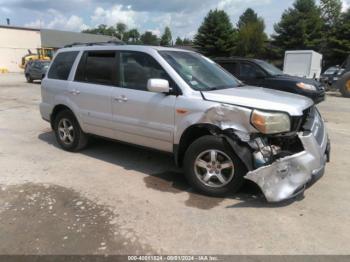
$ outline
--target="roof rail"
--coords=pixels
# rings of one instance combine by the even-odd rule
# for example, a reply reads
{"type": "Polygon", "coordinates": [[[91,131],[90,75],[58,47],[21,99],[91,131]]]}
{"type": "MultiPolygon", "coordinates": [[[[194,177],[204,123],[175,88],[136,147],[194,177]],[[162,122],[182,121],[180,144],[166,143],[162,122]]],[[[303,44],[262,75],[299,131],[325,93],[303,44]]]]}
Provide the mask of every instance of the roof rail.
{"type": "Polygon", "coordinates": [[[102,45],[100,46],[107,45],[124,45],[126,44],[122,41],[116,40],[110,40],[106,42],[93,42],[85,43],[77,42],[70,44],[64,46],[64,48],[72,47],[77,46],[87,46],[102,45]]]}

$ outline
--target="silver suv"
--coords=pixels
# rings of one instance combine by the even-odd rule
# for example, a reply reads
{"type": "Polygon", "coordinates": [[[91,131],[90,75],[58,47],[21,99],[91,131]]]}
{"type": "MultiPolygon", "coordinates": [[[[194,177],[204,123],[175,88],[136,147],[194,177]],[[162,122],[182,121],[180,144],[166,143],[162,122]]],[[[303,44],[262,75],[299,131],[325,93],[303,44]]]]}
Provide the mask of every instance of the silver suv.
{"type": "Polygon", "coordinates": [[[324,123],[318,111],[311,100],[302,96],[257,87],[245,86],[213,61],[195,52],[160,47],[103,45],[82,45],[62,49],[58,51],[42,83],[42,101],[40,108],[42,118],[50,122],[60,146],[67,151],[77,151],[86,146],[89,134],[105,137],[167,152],[173,153],[177,165],[182,166],[189,183],[200,192],[213,196],[220,196],[238,191],[245,179],[255,182],[261,189],[268,201],[277,202],[291,197],[301,192],[324,173],[325,164],[329,158],[330,146],[324,123]]]}

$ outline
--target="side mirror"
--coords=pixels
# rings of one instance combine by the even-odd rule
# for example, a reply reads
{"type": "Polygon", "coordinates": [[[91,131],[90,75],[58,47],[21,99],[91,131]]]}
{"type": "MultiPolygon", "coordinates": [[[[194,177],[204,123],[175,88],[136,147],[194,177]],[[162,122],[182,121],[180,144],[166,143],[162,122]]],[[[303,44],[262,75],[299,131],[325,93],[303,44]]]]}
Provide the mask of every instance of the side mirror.
{"type": "Polygon", "coordinates": [[[149,79],[147,83],[147,89],[152,92],[159,93],[169,93],[170,91],[169,83],[168,80],[160,79],[149,79]]]}

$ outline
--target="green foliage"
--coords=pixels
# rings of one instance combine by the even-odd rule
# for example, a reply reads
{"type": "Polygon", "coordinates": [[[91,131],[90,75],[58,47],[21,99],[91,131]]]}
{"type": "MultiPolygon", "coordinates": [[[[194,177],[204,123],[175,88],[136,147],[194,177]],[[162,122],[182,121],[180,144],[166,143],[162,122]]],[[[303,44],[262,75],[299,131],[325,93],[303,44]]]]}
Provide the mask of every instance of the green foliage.
{"type": "Polygon", "coordinates": [[[350,9],[348,9],[347,12],[343,13],[340,17],[339,21],[336,23],[328,40],[328,47],[332,52],[329,58],[332,62],[328,64],[336,65],[334,64],[341,64],[350,54],[350,9]]]}
{"type": "Polygon", "coordinates": [[[286,10],[283,14],[280,22],[275,25],[275,35],[273,35],[274,43],[276,45],[282,50],[287,50],[310,49],[319,51],[322,37],[323,21],[321,17],[321,12],[318,6],[316,5],[315,0],[296,0],[293,5],[293,7],[286,10]]]}
{"type": "Polygon", "coordinates": [[[231,54],[234,48],[234,43],[235,31],[226,12],[221,10],[211,10],[205,18],[196,35],[194,39],[194,45],[199,51],[205,55],[210,56],[216,57],[223,56],[227,56],[231,54]]]}
{"type": "Polygon", "coordinates": [[[183,40],[179,37],[177,37],[175,43],[175,45],[179,46],[183,45],[183,40]]]}
{"type": "Polygon", "coordinates": [[[239,29],[249,24],[249,23],[258,22],[259,20],[258,16],[253,9],[249,8],[241,15],[237,24],[237,26],[239,29]]]}
{"type": "Polygon", "coordinates": [[[151,32],[150,31],[146,31],[145,33],[141,35],[140,39],[142,44],[149,45],[159,45],[159,41],[158,37],[151,32]]]}
{"type": "Polygon", "coordinates": [[[168,27],[169,26],[165,27],[165,30],[161,38],[160,43],[161,46],[171,46],[172,44],[172,36],[170,28],[168,27]]]}
{"type": "Polygon", "coordinates": [[[192,45],[193,43],[191,39],[185,38],[184,38],[182,42],[183,42],[183,45],[192,45]]]}
{"type": "Polygon", "coordinates": [[[179,37],[177,37],[175,43],[175,45],[180,46],[193,45],[193,44],[192,40],[185,37],[186,38],[182,39],[179,37]]]}
{"type": "Polygon", "coordinates": [[[320,2],[321,14],[324,21],[327,26],[333,26],[339,21],[341,14],[342,4],[341,0],[320,0],[320,2]]]}
{"type": "Polygon", "coordinates": [[[133,44],[138,44],[140,41],[140,34],[138,30],[136,29],[132,29],[126,32],[127,37],[127,41],[125,42],[133,44]]]}
{"type": "Polygon", "coordinates": [[[127,29],[127,28],[126,24],[122,23],[117,23],[115,27],[116,35],[118,38],[124,41],[125,40],[124,36],[127,29]]]}
{"type": "Polygon", "coordinates": [[[81,31],[84,33],[96,34],[101,35],[116,36],[115,28],[113,27],[108,27],[108,26],[104,24],[100,24],[97,28],[89,29],[81,31]]]}
{"type": "Polygon", "coordinates": [[[268,38],[264,31],[265,31],[265,24],[263,18],[259,17],[252,9],[248,8],[241,16],[237,24],[238,28],[238,34],[236,40],[236,47],[235,54],[240,56],[253,57],[260,57],[265,53],[266,43],[268,38]]]}

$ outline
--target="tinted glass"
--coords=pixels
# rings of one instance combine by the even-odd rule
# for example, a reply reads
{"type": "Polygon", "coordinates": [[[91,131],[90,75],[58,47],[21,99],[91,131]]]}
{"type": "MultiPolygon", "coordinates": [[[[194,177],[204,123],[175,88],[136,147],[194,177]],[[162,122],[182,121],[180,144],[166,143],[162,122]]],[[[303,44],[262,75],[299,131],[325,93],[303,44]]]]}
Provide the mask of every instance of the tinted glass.
{"type": "Polygon", "coordinates": [[[148,80],[153,78],[160,79],[164,79],[169,81],[170,86],[173,86],[171,79],[165,71],[154,58],[147,54],[140,52],[120,52],[120,86],[127,88],[140,90],[147,91],[147,84],[148,80]]]}
{"type": "Polygon", "coordinates": [[[74,62],[78,54],[78,51],[69,51],[71,52],[67,52],[59,53],[54,60],[52,66],[51,64],[50,70],[48,74],[48,78],[55,79],[63,80],[67,80],[71,69],[74,62]]]}
{"type": "Polygon", "coordinates": [[[273,75],[283,75],[283,71],[282,71],[275,66],[271,64],[261,60],[256,60],[258,64],[270,74],[273,75]]]}
{"type": "Polygon", "coordinates": [[[238,75],[238,67],[237,63],[233,62],[227,63],[229,62],[223,62],[225,63],[220,63],[221,66],[225,69],[232,74],[236,76],[238,75]]]}
{"type": "Polygon", "coordinates": [[[240,76],[241,78],[252,79],[262,76],[264,76],[264,72],[261,70],[256,66],[252,64],[248,63],[241,63],[240,72],[240,76]]]}
{"type": "Polygon", "coordinates": [[[117,64],[115,51],[88,51],[83,54],[78,66],[75,78],[75,81],[87,82],[89,83],[111,85],[116,85],[117,68],[117,64]]]}
{"type": "Polygon", "coordinates": [[[159,51],[160,55],[165,59],[184,80],[189,86],[195,90],[205,91],[210,90],[222,89],[236,87],[241,83],[230,74],[224,70],[213,61],[199,54],[191,52],[171,51],[159,51]]]}
{"type": "Polygon", "coordinates": [[[113,51],[103,51],[101,52],[88,52],[86,56],[85,73],[85,81],[90,83],[103,84],[109,84],[107,85],[115,84],[116,74],[116,68],[117,66],[115,52],[113,51]]]}

